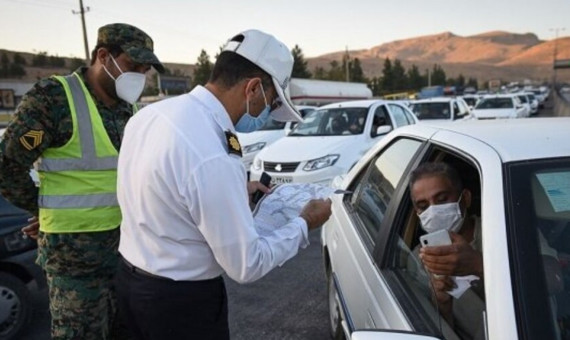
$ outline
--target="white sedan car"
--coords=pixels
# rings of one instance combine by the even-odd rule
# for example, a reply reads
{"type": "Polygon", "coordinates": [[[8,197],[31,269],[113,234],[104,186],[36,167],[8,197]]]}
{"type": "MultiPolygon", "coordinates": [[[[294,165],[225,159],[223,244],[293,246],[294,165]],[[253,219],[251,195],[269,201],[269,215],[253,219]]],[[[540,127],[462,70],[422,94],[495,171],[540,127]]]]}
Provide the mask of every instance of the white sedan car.
{"type": "MultiPolygon", "coordinates": [[[[255,156],[260,150],[286,135],[296,126],[297,122],[281,122],[270,119],[259,129],[250,133],[238,133],[238,138],[242,147],[242,151],[243,155],[242,160],[247,171],[249,171],[255,156]]],[[[299,111],[302,117],[304,117],[309,113],[318,108],[314,106],[307,106],[297,105],[296,107],[299,111]]]]}
{"type": "Polygon", "coordinates": [[[487,119],[510,118],[521,118],[527,116],[527,111],[516,94],[500,94],[496,95],[486,95],[478,102],[472,111],[473,117],[477,119],[487,119]]]}
{"type": "Polygon", "coordinates": [[[412,125],[392,132],[372,148],[347,175],[335,178],[332,186],[348,191],[343,195],[334,195],[331,217],[323,227],[321,237],[325,269],[328,281],[331,332],[335,339],[360,338],[362,330],[368,330],[366,339],[421,339],[425,336],[441,339],[570,339],[570,138],[570,118],[537,118],[533,119],[485,121],[474,120],[449,123],[412,125]],[[465,187],[471,189],[473,201],[468,214],[480,219],[484,278],[469,288],[472,300],[455,299],[453,303],[453,316],[456,324],[449,324],[439,313],[433,299],[429,281],[416,251],[422,231],[410,198],[409,173],[420,164],[429,161],[444,161],[458,170],[465,187]],[[542,253],[555,260],[548,263],[542,253]]]}
{"type": "Polygon", "coordinates": [[[403,126],[416,123],[417,119],[405,105],[383,100],[364,100],[335,103],[324,106],[310,113],[286,136],[260,151],[255,158],[252,166],[250,176],[251,180],[258,180],[264,171],[271,175],[273,184],[296,182],[303,182],[327,184],[336,176],[345,173],[361,158],[364,153],[386,134],[393,129],[403,126]]]}
{"type": "Polygon", "coordinates": [[[467,118],[470,114],[470,110],[466,102],[461,97],[436,97],[432,98],[415,100],[410,103],[410,108],[418,118],[420,121],[429,120],[433,120],[450,121],[467,118]]]}

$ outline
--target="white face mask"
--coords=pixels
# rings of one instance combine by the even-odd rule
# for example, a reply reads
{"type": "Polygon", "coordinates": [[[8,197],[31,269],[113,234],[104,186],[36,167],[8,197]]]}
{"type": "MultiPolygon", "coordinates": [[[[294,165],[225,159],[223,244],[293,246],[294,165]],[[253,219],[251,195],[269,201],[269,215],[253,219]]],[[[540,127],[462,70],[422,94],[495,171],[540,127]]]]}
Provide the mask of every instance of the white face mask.
{"type": "Polygon", "coordinates": [[[143,74],[135,72],[123,72],[116,62],[114,58],[111,56],[113,62],[121,74],[118,78],[114,78],[103,64],[103,67],[107,74],[115,81],[116,93],[119,98],[131,104],[135,103],[142,93],[144,89],[146,78],[147,77],[143,74]]]}
{"type": "Polygon", "coordinates": [[[432,233],[441,230],[445,230],[454,232],[458,232],[461,228],[464,218],[462,215],[459,203],[460,202],[462,195],[457,202],[448,203],[428,206],[430,207],[418,215],[420,219],[422,227],[427,233],[432,233]]]}

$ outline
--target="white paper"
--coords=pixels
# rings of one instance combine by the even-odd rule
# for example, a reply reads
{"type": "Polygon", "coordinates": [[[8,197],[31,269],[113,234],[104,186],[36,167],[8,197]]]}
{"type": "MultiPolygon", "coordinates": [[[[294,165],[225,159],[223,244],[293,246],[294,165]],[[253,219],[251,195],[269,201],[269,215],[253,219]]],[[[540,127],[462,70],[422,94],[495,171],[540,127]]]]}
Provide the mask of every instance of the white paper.
{"type": "Polygon", "coordinates": [[[570,172],[553,172],[551,173],[546,173],[536,174],[537,178],[544,189],[547,196],[555,212],[570,211],[570,172]]]}
{"type": "Polygon", "coordinates": [[[330,197],[336,191],[330,187],[317,184],[307,183],[290,183],[278,185],[274,187],[270,194],[263,196],[257,205],[253,213],[255,227],[260,235],[271,233],[277,228],[281,227],[300,215],[302,208],[312,199],[321,199],[330,197]]]}
{"type": "Polygon", "coordinates": [[[479,280],[479,277],[474,275],[470,275],[466,276],[455,276],[451,278],[454,282],[456,286],[457,287],[449,291],[447,291],[447,293],[456,299],[459,299],[464,292],[468,290],[471,286],[471,282],[475,280],[479,280]]]}

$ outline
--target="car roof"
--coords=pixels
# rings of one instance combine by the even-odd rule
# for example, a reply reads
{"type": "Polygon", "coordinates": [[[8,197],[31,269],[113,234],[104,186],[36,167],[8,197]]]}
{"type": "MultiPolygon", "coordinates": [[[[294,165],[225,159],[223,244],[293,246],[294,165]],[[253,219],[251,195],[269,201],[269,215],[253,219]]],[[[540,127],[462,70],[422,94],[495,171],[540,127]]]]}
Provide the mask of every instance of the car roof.
{"type": "Polygon", "coordinates": [[[412,104],[420,103],[439,102],[446,102],[448,103],[454,100],[456,98],[448,97],[432,97],[434,98],[430,98],[415,100],[412,101],[412,104]]]}
{"type": "Polygon", "coordinates": [[[522,160],[564,157],[570,157],[570,144],[568,140],[568,131],[570,131],[570,117],[548,117],[542,118],[499,119],[493,120],[462,120],[451,122],[433,122],[427,121],[423,124],[411,125],[399,128],[400,133],[421,136],[431,135],[443,130],[477,139],[493,148],[504,162],[518,161],[522,160]]]}
{"type": "Polygon", "coordinates": [[[393,103],[393,101],[383,100],[375,99],[377,100],[371,99],[373,100],[356,100],[340,102],[333,103],[318,107],[321,109],[342,108],[357,107],[365,107],[367,108],[371,106],[376,103],[393,103]]]}

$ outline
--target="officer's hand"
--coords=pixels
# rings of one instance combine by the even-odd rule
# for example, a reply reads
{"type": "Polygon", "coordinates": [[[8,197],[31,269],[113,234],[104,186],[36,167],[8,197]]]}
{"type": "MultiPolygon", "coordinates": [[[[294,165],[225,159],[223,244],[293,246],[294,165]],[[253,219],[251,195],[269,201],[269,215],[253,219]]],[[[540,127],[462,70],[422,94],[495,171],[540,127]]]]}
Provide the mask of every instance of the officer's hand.
{"type": "Polygon", "coordinates": [[[330,199],[316,199],[308,202],[303,208],[300,215],[306,222],[309,230],[314,229],[320,227],[323,223],[327,221],[331,214],[331,203],[332,203],[330,199]]]}
{"type": "Polygon", "coordinates": [[[40,227],[38,219],[34,215],[34,217],[28,219],[29,224],[21,229],[22,232],[27,236],[32,238],[33,239],[37,239],[38,237],[39,231],[39,227],[40,227]]]}
{"type": "Polygon", "coordinates": [[[423,263],[431,273],[441,275],[455,276],[476,275],[483,278],[483,261],[481,252],[477,251],[460,235],[450,231],[450,236],[453,244],[444,246],[424,247],[420,248],[420,257],[423,263]]]}
{"type": "Polygon", "coordinates": [[[249,181],[251,182],[247,182],[247,191],[251,202],[251,197],[257,190],[261,190],[263,193],[267,194],[270,190],[271,189],[267,186],[258,181],[249,181]]]}

